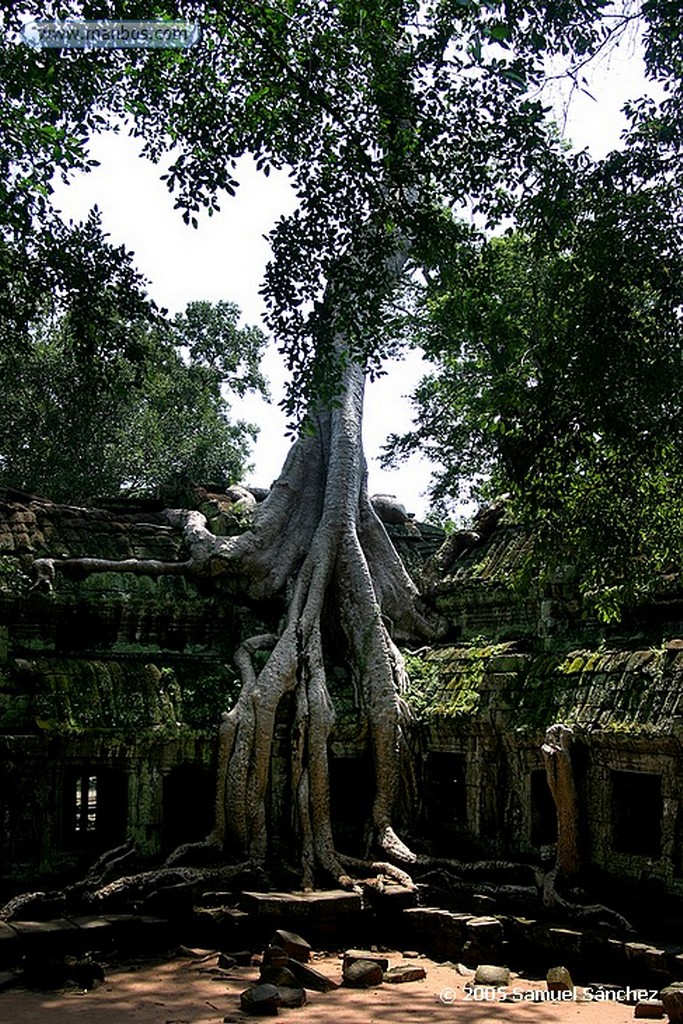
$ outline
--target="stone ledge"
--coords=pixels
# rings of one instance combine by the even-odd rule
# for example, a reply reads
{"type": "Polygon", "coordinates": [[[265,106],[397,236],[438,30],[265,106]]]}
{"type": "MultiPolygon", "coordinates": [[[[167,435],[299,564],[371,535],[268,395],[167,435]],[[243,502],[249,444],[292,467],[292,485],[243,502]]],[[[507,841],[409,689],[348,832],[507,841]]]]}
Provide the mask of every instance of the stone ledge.
{"type": "Polygon", "coordinates": [[[331,914],[351,914],[360,913],[362,909],[362,901],[360,895],[342,890],[329,890],[325,891],[299,892],[288,893],[282,892],[242,892],[241,901],[246,911],[257,916],[300,916],[318,913],[331,914]]]}

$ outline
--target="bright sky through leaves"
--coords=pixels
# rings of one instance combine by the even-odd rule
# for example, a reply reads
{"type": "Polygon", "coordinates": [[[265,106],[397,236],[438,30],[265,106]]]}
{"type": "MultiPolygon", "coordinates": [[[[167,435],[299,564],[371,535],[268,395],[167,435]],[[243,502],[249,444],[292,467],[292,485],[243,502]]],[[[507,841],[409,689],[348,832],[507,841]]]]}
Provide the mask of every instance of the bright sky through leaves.
{"type": "MultiPolygon", "coordinates": [[[[241,186],[235,199],[224,198],[220,215],[201,219],[198,231],[184,225],[159,177],[160,169],[137,158],[137,141],[111,133],[93,139],[92,154],[101,164],[91,174],[78,177],[70,187],[55,181],[55,202],[67,219],[81,220],[95,203],[102,211],[104,227],[116,245],[123,243],[135,253],[135,264],[149,280],[151,297],[174,313],[194,299],[235,301],[242,309],[245,323],[258,323],[264,306],[258,293],[270,249],[264,237],[278,217],[294,209],[295,201],[284,173],[273,172],[267,179],[257,173],[249,159],[241,161],[238,176],[241,186]]],[[[426,367],[416,353],[409,353],[404,360],[391,364],[385,377],[367,386],[364,435],[370,470],[370,493],[393,493],[419,518],[424,516],[428,506],[424,494],[430,475],[429,463],[415,458],[393,471],[382,471],[374,461],[388,434],[409,430],[411,413],[407,396],[426,367]]],[[[623,101],[647,91],[635,42],[624,41],[619,49],[588,70],[590,96],[577,90],[573,93],[564,126],[566,136],[579,148],[588,147],[595,158],[618,146],[625,120],[620,111],[623,101]]],[[[285,417],[276,404],[282,394],[284,378],[283,363],[273,346],[262,367],[271,382],[274,403],[268,407],[259,397],[233,402],[234,414],[258,423],[261,431],[254,453],[255,469],[247,481],[265,487],[276,479],[291,441],[285,435],[285,417]]],[[[555,102],[558,119],[562,119],[567,83],[559,83],[548,90],[547,102],[555,102]]]]}

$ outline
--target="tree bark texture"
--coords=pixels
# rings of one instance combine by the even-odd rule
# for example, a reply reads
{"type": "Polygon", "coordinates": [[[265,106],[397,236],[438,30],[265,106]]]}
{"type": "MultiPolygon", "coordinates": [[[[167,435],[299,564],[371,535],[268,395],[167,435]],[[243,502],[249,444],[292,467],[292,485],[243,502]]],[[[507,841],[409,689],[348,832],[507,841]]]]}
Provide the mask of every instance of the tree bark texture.
{"type": "Polygon", "coordinates": [[[368,725],[375,773],[372,824],[377,843],[386,855],[404,862],[415,860],[393,830],[393,814],[399,784],[403,710],[400,696],[406,681],[404,662],[394,638],[423,635],[431,629],[418,608],[418,593],[368,499],[361,433],[364,378],[358,365],[346,368],[339,408],[318,415],[315,433],[297,440],[269,497],[259,507],[251,531],[236,538],[218,538],[210,533],[198,512],[171,512],[168,517],[183,528],[191,565],[211,574],[227,572],[232,582],[252,599],[265,600],[284,593],[288,601],[280,634],[252,637],[244,642],[234,656],[243,682],[237,704],[224,715],[220,730],[215,829],[211,841],[263,864],[268,848],[267,794],[277,709],[285,693],[293,694],[294,713],[291,748],[291,800],[300,844],[304,885],[313,885],[316,866],[344,885],[350,882],[335,848],[330,815],[328,742],[336,718],[326,681],[323,615],[343,641],[353,685],[368,725]],[[267,664],[257,672],[254,666],[254,653],[270,648],[267,664]]]}
{"type": "Polygon", "coordinates": [[[571,880],[577,876],[581,867],[581,860],[579,850],[579,805],[571,758],[571,748],[574,737],[572,729],[564,724],[556,723],[547,729],[541,750],[545,765],[547,781],[556,806],[557,829],[556,877],[561,877],[565,880],[571,880]]]}

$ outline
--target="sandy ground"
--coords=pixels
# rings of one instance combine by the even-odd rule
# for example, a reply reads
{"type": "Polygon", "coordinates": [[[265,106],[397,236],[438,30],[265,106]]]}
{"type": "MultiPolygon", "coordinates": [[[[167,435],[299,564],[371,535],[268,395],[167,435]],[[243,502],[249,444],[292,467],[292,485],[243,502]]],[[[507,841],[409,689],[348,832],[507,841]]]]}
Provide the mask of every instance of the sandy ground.
{"type": "MultiPolygon", "coordinates": [[[[46,993],[16,988],[0,993],[0,1024],[150,1024],[219,1024],[222,1020],[239,1023],[257,1019],[241,1013],[238,994],[259,976],[257,967],[239,967],[223,973],[216,969],[217,955],[201,959],[182,954],[162,961],[144,961],[108,967],[106,981],[90,992],[64,991],[46,993]]],[[[562,1002],[531,1001],[529,993],[545,990],[545,983],[512,975],[507,1001],[500,1002],[494,992],[481,990],[476,1000],[463,989],[468,979],[459,975],[453,965],[437,964],[425,957],[409,962],[422,964],[428,974],[425,980],[364,990],[342,988],[326,993],[309,992],[306,1007],[280,1011],[279,1019],[296,1024],[409,1024],[414,1021],[429,1024],[478,1024],[485,1021],[509,1021],[513,1024],[550,1024],[562,1021],[574,1024],[624,1024],[633,1020],[635,1008],[624,1001],[586,1001],[579,986],[576,998],[562,1002]]],[[[341,960],[337,954],[317,954],[312,965],[338,982],[341,977],[341,960]]],[[[391,966],[404,962],[400,953],[388,954],[391,966]]]]}

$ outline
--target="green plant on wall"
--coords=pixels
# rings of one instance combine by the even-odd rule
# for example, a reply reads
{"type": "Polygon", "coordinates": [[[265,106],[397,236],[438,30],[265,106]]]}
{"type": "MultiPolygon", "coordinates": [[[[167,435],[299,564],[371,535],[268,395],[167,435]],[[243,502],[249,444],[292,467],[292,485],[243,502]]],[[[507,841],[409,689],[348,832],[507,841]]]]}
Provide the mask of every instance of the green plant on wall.
{"type": "Polygon", "coordinates": [[[17,560],[13,558],[4,557],[0,559],[0,598],[5,597],[19,597],[25,595],[31,585],[31,581],[21,568],[17,560]]]}
{"type": "Polygon", "coordinates": [[[485,672],[486,659],[477,651],[467,652],[455,671],[450,667],[444,672],[444,666],[439,660],[428,660],[417,654],[406,654],[405,659],[410,681],[404,697],[416,720],[424,722],[436,715],[453,718],[473,715],[477,712],[480,701],[480,690],[485,672]]]}
{"type": "Polygon", "coordinates": [[[197,728],[216,728],[218,712],[230,710],[239,695],[240,683],[226,671],[189,681],[183,681],[182,692],[183,719],[185,724],[197,728]]]}

